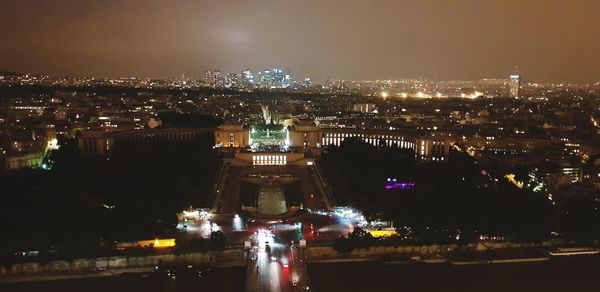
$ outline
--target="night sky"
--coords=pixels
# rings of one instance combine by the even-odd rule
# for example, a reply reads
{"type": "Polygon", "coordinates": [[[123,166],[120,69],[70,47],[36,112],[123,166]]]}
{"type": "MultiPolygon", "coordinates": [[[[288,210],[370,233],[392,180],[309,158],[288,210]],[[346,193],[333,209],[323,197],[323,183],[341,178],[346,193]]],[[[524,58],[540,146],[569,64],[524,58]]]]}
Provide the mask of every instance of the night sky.
{"type": "Polygon", "coordinates": [[[184,73],[201,77],[206,69],[212,67],[231,72],[239,72],[244,68],[258,70],[275,66],[291,70],[297,79],[307,76],[320,80],[327,76],[345,79],[383,79],[406,78],[459,79],[504,78],[515,71],[516,65],[525,80],[600,81],[600,1],[594,0],[336,0],[148,1],[89,1],[85,0],[55,1],[1,0],[0,5],[0,70],[57,75],[81,75],[103,77],[135,76],[146,77],[179,76],[184,73]]]}

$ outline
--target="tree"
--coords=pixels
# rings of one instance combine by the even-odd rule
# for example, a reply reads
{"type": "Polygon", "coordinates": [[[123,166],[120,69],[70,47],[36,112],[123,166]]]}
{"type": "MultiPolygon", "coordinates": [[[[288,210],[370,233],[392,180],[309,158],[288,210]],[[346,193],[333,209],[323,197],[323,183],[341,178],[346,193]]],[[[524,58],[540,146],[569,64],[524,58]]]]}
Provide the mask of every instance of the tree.
{"type": "Polygon", "coordinates": [[[210,242],[211,250],[217,251],[221,251],[224,250],[227,242],[226,238],[223,232],[221,231],[212,231],[210,237],[211,241],[210,242]]]}
{"type": "Polygon", "coordinates": [[[335,250],[340,253],[346,254],[352,252],[353,248],[354,250],[354,245],[352,240],[348,239],[349,238],[340,237],[334,241],[333,246],[334,250],[335,250]]]}

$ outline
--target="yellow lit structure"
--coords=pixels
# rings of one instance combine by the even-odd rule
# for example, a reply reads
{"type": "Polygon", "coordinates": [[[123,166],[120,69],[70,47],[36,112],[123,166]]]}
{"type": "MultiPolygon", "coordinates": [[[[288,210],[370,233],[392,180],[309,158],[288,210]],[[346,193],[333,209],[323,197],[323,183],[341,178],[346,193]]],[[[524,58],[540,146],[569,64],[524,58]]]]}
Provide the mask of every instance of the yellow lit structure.
{"type": "Polygon", "coordinates": [[[398,233],[393,229],[387,229],[383,230],[368,230],[369,233],[374,237],[385,237],[398,236],[398,233]]]}
{"type": "Polygon", "coordinates": [[[142,240],[134,242],[130,242],[120,243],[117,244],[117,248],[120,249],[136,247],[146,247],[158,249],[163,248],[175,247],[176,243],[174,238],[166,239],[157,239],[159,238],[152,240],[142,240]]]}
{"type": "Polygon", "coordinates": [[[505,177],[508,181],[512,183],[520,189],[522,189],[524,185],[523,182],[519,181],[516,181],[515,176],[515,174],[506,174],[505,177]]]}

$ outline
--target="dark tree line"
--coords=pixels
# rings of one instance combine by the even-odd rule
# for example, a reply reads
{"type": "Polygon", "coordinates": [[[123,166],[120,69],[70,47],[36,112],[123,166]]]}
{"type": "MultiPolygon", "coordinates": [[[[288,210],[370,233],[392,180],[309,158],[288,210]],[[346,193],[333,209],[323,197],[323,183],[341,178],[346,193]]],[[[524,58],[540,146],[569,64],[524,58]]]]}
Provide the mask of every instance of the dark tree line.
{"type": "Polygon", "coordinates": [[[212,116],[201,114],[182,114],[174,112],[161,112],[158,116],[162,122],[163,126],[167,127],[188,128],[215,128],[223,123],[223,122],[220,118],[216,118],[212,116]]]}
{"type": "Polygon", "coordinates": [[[452,152],[445,162],[418,162],[412,150],[373,146],[358,139],[347,139],[338,147],[331,147],[323,157],[321,166],[339,204],[349,204],[364,210],[368,216],[394,221],[397,227],[409,227],[413,241],[442,243],[453,242],[465,243],[474,240],[482,234],[501,236],[511,240],[541,240],[547,238],[558,226],[557,211],[548,199],[542,194],[516,188],[500,176],[495,178],[479,165],[475,159],[462,152],[452,152]],[[388,178],[413,182],[415,188],[404,190],[388,190],[384,188],[388,178]]]}
{"type": "Polygon", "coordinates": [[[52,170],[26,169],[0,174],[3,194],[0,198],[0,226],[3,231],[3,239],[0,243],[0,254],[7,255],[15,251],[56,249],[60,252],[75,254],[97,253],[104,249],[111,249],[116,241],[131,241],[166,236],[175,237],[173,226],[177,223],[176,213],[190,206],[206,206],[220,159],[212,148],[212,136],[208,135],[193,142],[174,144],[158,142],[139,148],[123,143],[115,143],[111,157],[87,157],[79,154],[76,139],[59,138],[60,148],[50,155],[54,163],[52,170]]]}

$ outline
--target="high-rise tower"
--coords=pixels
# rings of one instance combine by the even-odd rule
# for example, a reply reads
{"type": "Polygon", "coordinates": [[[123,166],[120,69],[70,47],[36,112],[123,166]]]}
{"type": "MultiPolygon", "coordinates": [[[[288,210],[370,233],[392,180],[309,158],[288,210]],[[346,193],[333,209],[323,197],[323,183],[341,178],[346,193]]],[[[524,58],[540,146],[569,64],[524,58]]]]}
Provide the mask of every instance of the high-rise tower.
{"type": "Polygon", "coordinates": [[[510,96],[514,98],[519,98],[520,96],[520,86],[521,84],[520,79],[520,75],[510,75],[509,82],[510,96]]]}

